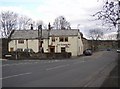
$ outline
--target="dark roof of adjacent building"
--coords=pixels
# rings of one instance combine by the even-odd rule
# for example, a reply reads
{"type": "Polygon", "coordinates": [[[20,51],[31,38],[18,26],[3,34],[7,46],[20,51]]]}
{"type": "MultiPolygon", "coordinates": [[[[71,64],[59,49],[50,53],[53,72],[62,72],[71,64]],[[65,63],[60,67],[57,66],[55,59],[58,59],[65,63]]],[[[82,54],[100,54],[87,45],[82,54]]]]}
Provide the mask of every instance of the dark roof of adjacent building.
{"type": "MultiPolygon", "coordinates": [[[[38,30],[16,30],[12,33],[10,38],[13,39],[34,39],[38,38],[38,30]]],[[[72,29],[70,30],[50,30],[49,35],[50,36],[74,36],[78,35],[78,29],[72,29]]],[[[42,38],[48,38],[48,30],[42,30],[42,38]]]]}

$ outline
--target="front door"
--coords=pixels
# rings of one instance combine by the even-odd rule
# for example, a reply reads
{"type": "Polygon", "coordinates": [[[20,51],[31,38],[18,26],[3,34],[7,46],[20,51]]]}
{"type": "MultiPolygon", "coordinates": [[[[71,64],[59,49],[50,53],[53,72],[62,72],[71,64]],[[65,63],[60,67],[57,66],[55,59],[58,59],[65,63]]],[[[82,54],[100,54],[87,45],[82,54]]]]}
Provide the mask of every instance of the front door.
{"type": "Polygon", "coordinates": [[[61,47],[61,52],[66,52],[66,51],[65,47],[61,47]]]}
{"type": "Polygon", "coordinates": [[[50,53],[54,53],[55,51],[55,47],[50,47],[50,53]]]}

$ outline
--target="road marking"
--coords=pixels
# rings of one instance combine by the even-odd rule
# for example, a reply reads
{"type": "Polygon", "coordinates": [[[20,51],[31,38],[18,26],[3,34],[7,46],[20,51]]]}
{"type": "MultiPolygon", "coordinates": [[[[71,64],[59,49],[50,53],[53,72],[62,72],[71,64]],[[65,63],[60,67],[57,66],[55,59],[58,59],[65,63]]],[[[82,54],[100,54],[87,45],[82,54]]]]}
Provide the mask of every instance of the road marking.
{"type": "Polygon", "coordinates": [[[15,63],[13,64],[6,64],[2,65],[2,67],[7,66],[19,65],[26,64],[33,64],[31,63],[15,63]]]}
{"type": "Polygon", "coordinates": [[[70,65],[68,64],[64,65],[62,65],[50,68],[45,69],[47,70],[51,70],[61,68],[68,66],[70,65]]]}
{"type": "Polygon", "coordinates": [[[35,64],[40,62],[26,62],[24,63],[20,63],[8,64],[1,65],[0,67],[11,66],[18,65],[31,64],[35,64]]]}
{"type": "Polygon", "coordinates": [[[81,62],[76,62],[72,64],[77,64],[82,63],[87,61],[79,61],[81,62]]]}
{"type": "Polygon", "coordinates": [[[2,79],[6,79],[14,77],[26,75],[31,74],[31,72],[27,72],[29,73],[25,73],[14,75],[1,78],[0,77],[0,81],[2,79]]]}
{"type": "Polygon", "coordinates": [[[0,65],[0,67],[11,66],[18,65],[31,64],[44,63],[50,63],[59,62],[63,60],[55,60],[43,61],[39,61],[41,62],[34,60],[23,60],[27,62],[21,63],[8,64],[0,65]],[[31,62],[32,61],[34,62],[31,62]]]}

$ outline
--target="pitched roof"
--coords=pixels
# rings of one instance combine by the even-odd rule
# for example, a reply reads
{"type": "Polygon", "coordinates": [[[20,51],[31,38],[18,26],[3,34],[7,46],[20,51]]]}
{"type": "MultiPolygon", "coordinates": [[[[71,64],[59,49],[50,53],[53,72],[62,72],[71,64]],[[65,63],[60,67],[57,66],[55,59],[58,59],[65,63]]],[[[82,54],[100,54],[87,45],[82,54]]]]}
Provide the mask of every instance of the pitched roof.
{"type": "MultiPolygon", "coordinates": [[[[38,30],[15,30],[13,34],[12,32],[11,39],[33,39],[38,38],[38,30]]],[[[77,29],[73,29],[71,30],[50,30],[50,36],[73,36],[78,35],[78,30],[77,29]]],[[[48,30],[42,30],[42,38],[48,38],[48,30]]]]}
{"type": "Polygon", "coordinates": [[[50,32],[50,36],[74,36],[78,35],[78,30],[76,29],[73,29],[69,30],[51,30],[50,32]]]}

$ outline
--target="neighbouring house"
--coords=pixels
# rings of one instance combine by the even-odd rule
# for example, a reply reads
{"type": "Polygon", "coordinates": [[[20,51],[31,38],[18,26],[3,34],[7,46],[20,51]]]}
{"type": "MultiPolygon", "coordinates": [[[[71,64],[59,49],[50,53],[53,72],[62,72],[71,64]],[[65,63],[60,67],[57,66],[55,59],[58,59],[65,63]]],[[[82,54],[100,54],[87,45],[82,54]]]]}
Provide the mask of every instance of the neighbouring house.
{"type": "Polygon", "coordinates": [[[12,40],[9,42],[9,46],[8,48],[9,52],[12,51],[14,51],[18,49],[22,51],[25,49],[33,49],[33,51],[37,53],[38,52],[39,52],[42,47],[44,53],[50,53],[48,52],[52,53],[50,52],[56,53],[67,52],[71,52],[72,56],[76,56],[84,54],[83,53],[83,45],[81,35],[78,29],[71,29],[69,30],[43,30],[41,31],[42,35],[41,33],[41,39],[39,36],[40,33],[37,33],[40,31],[36,30],[16,30],[12,33],[10,39],[12,40]]]}

